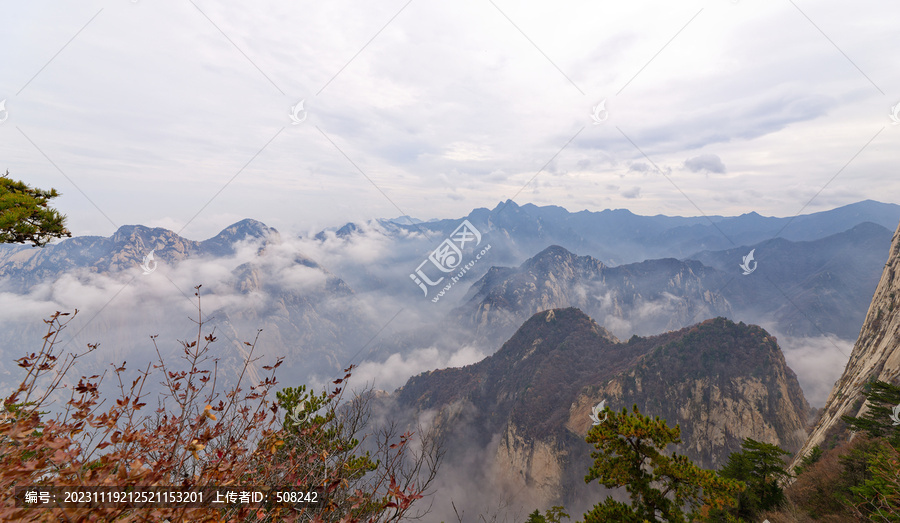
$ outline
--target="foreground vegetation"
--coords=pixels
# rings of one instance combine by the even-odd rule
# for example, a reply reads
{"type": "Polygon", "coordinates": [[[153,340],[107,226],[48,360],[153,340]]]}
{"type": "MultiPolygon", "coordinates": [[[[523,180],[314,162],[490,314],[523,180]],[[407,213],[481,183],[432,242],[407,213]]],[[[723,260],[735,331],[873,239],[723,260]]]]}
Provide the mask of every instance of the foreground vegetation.
{"type": "MultiPolygon", "coordinates": [[[[854,434],[852,440],[839,443],[834,439],[826,449],[817,448],[790,472],[783,458],[790,454],[777,446],[748,439],[744,441],[741,452],[732,454],[724,467],[716,472],[699,469],[683,456],[664,454],[665,446],[680,442],[678,427],[670,428],[663,421],[642,415],[635,406],[632,413],[610,414],[606,422],[592,428],[586,439],[595,446],[594,463],[584,481],[597,480],[605,486],[624,488],[631,498],[630,504],[609,497],[583,516],[584,523],[607,521],[632,522],[756,522],[767,520],[771,523],[846,522],[900,522],[900,408],[900,387],[885,382],[872,382],[864,389],[868,410],[860,417],[844,417],[843,421],[854,434]]],[[[536,512],[529,521],[550,521],[536,512]]]]}
{"type": "Polygon", "coordinates": [[[859,417],[842,417],[845,424],[855,435],[848,441],[832,437],[822,447],[816,447],[795,471],[796,479],[785,490],[785,502],[779,510],[765,514],[771,523],[842,522],[867,521],[900,522],[900,424],[893,421],[894,409],[900,402],[900,387],[886,382],[875,381],[866,385],[864,392],[868,410],[859,417]]]}
{"type": "Polygon", "coordinates": [[[98,347],[92,344],[84,354],[61,355],[56,342],[72,317],[58,312],[50,318],[42,349],[16,360],[25,374],[19,386],[4,400],[0,418],[0,521],[298,521],[383,522],[424,515],[413,508],[434,478],[442,454],[434,438],[425,433],[400,432],[395,425],[368,427],[368,394],[346,395],[352,368],[333,382],[334,389],[314,395],[303,386],[276,391],[278,360],[261,368],[269,374],[246,390],[244,383],[256,344],[247,342],[249,354],[235,382],[225,391],[209,347],[217,340],[213,333],[205,333],[202,318],[198,318],[196,336],[182,344],[181,365],[164,361],[156,344],[157,363],[139,371],[133,380],[126,378],[125,364],[113,364],[111,372],[70,380],[78,359],[98,347]],[[180,505],[136,509],[127,507],[33,508],[15,506],[13,495],[15,486],[118,487],[178,486],[182,488],[240,486],[281,490],[314,490],[319,502],[211,505],[196,507],[180,505]],[[106,402],[101,390],[105,377],[115,380],[116,397],[106,402]],[[53,419],[47,415],[54,398],[64,393],[69,398],[53,419]],[[162,379],[164,394],[147,398],[150,378],[162,379]],[[147,409],[151,400],[158,408],[147,409]]]}

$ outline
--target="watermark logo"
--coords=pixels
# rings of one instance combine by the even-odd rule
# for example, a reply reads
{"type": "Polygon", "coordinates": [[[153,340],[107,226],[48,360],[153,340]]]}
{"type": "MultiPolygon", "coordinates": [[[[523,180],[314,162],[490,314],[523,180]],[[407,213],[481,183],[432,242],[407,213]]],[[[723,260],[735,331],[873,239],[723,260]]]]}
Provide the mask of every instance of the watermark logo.
{"type": "Polygon", "coordinates": [[[482,236],[479,230],[471,224],[468,220],[464,220],[420,265],[409,275],[413,282],[423,291],[424,296],[428,296],[429,287],[437,286],[451,273],[458,271],[455,276],[450,276],[450,280],[432,301],[436,302],[491,248],[489,244],[476,255],[474,260],[462,266],[463,254],[467,244],[473,243],[472,247],[477,247],[482,242],[482,236]],[[426,271],[426,265],[430,262],[431,264],[426,271]]]}
{"type": "Polygon", "coordinates": [[[748,275],[755,271],[758,265],[758,263],[754,260],[754,256],[755,248],[747,255],[742,258],[743,262],[739,267],[744,271],[742,275],[748,275]],[[752,269],[750,264],[752,263],[752,269]]]}
{"type": "Polygon", "coordinates": [[[295,105],[291,107],[290,118],[292,121],[292,125],[297,125],[305,121],[308,115],[306,111],[303,106],[306,99],[300,101],[295,105]]]}
{"type": "Polygon", "coordinates": [[[305,403],[298,403],[286,417],[295,425],[299,425],[308,418],[307,414],[305,411],[305,403]]]}
{"type": "Polygon", "coordinates": [[[0,102],[0,123],[4,122],[7,120],[9,115],[7,110],[6,109],[5,105],[7,100],[5,99],[1,101],[0,102]]]}
{"type": "Polygon", "coordinates": [[[593,422],[592,425],[595,426],[600,424],[608,419],[608,413],[604,413],[603,419],[599,419],[599,414],[605,409],[606,405],[606,400],[602,400],[602,401],[593,407],[591,412],[590,417],[593,422]]]}
{"type": "Polygon", "coordinates": [[[154,257],[155,248],[147,255],[143,257],[143,260],[140,266],[143,270],[143,274],[146,275],[151,273],[155,271],[158,265],[154,257]]]}
{"type": "Polygon", "coordinates": [[[900,425],[900,404],[899,404],[892,408],[892,413],[889,418],[894,422],[891,424],[895,426],[900,425]]]}
{"type": "Polygon", "coordinates": [[[609,114],[605,107],[606,99],[604,99],[597,105],[593,107],[593,111],[591,116],[594,125],[598,125],[602,123],[608,119],[609,114]]]}
{"type": "Polygon", "coordinates": [[[889,116],[893,122],[893,125],[900,125],[900,101],[896,105],[891,108],[891,112],[889,116]]]}

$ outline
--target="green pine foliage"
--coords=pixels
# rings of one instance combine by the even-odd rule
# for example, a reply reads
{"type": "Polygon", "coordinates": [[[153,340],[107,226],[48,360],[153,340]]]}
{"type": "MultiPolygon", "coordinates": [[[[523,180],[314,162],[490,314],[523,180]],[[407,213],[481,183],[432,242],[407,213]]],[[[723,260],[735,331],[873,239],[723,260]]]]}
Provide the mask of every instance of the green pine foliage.
{"type": "Polygon", "coordinates": [[[867,411],[858,417],[842,416],[849,427],[864,434],[873,440],[871,444],[841,459],[847,468],[856,473],[857,480],[847,488],[850,492],[849,501],[859,513],[875,521],[900,522],[900,455],[897,450],[900,445],[900,420],[897,415],[900,410],[900,386],[880,381],[873,381],[866,386],[863,393],[866,397],[867,411]]]}
{"type": "Polygon", "coordinates": [[[900,402],[900,387],[890,383],[874,381],[865,386],[863,391],[867,404],[867,411],[858,417],[846,416],[841,418],[856,435],[848,441],[839,442],[834,446],[824,445],[824,449],[814,448],[795,469],[796,479],[784,490],[785,503],[779,510],[765,512],[765,517],[772,521],[788,521],[802,523],[815,521],[838,522],[900,522],[900,445],[894,410],[900,402]]]}
{"type": "Polygon", "coordinates": [[[742,443],[742,451],[731,454],[727,462],[718,473],[720,477],[743,482],[747,487],[737,495],[737,506],[721,510],[713,520],[719,521],[726,512],[732,516],[750,521],[756,520],[762,512],[774,509],[783,504],[785,498],[781,483],[790,476],[782,457],[791,454],[776,445],[761,442],[748,438],[742,443]]]}
{"type": "Polygon", "coordinates": [[[567,519],[571,516],[567,513],[566,513],[563,506],[553,506],[542,514],[536,509],[529,516],[525,523],[562,523],[563,518],[567,519]]]}
{"type": "Polygon", "coordinates": [[[900,467],[898,463],[900,459],[900,453],[898,447],[883,439],[880,444],[874,445],[866,456],[868,477],[858,485],[849,488],[852,494],[851,503],[858,512],[873,521],[900,522],[900,467]]]}
{"type": "MultiPolygon", "coordinates": [[[[292,478],[294,482],[310,485],[317,485],[326,491],[333,491],[336,486],[355,489],[362,486],[362,481],[367,474],[378,469],[380,463],[372,459],[369,452],[361,453],[359,449],[360,441],[354,435],[362,420],[356,418],[354,409],[344,409],[345,416],[338,415],[337,394],[329,394],[325,391],[317,395],[307,391],[306,385],[296,387],[288,387],[276,393],[278,405],[287,412],[282,423],[283,430],[273,459],[277,462],[288,462],[293,455],[315,456],[310,466],[304,468],[302,477],[292,478]],[[342,469],[342,474],[336,478],[332,474],[335,468],[342,469]]],[[[378,498],[352,501],[348,498],[332,509],[358,518],[384,511],[390,500],[378,498]]],[[[350,369],[346,369],[347,373],[343,378],[336,380],[338,385],[350,377],[350,369]]]]}
{"type": "Polygon", "coordinates": [[[61,195],[54,189],[46,190],[31,187],[23,182],[9,178],[8,171],[0,177],[0,243],[31,243],[36,246],[42,246],[57,238],[71,237],[71,233],[65,227],[65,216],[49,206],[48,201],[61,195]]]}
{"type": "Polygon", "coordinates": [[[859,417],[842,416],[842,420],[854,431],[865,432],[871,437],[888,439],[895,446],[900,444],[900,423],[893,420],[898,416],[894,414],[894,408],[900,404],[900,386],[880,381],[874,381],[867,384],[863,392],[866,398],[867,408],[866,412],[859,417]]]}
{"type": "Polygon", "coordinates": [[[642,523],[648,521],[685,522],[732,505],[743,486],[739,481],[718,476],[715,472],[699,468],[686,457],[675,454],[668,456],[664,452],[667,445],[680,443],[680,427],[669,428],[658,416],[654,419],[641,414],[635,404],[630,414],[625,408],[619,414],[606,409],[608,416],[607,420],[591,428],[586,438],[596,449],[592,454],[594,463],[585,479],[588,483],[595,480],[609,488],[624,487],[631,497],[631,505],[608,498],[584,515],[584,523],[597,523],[613,521],[642,523]]]}

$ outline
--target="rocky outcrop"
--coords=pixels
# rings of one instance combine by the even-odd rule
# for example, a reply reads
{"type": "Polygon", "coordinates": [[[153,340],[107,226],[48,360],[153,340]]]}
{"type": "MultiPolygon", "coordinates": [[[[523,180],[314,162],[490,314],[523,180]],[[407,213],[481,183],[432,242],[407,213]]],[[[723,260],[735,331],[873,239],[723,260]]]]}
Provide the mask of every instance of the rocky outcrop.
{"type": "Polygon", "coordinates": [[[806,419],[809,408],[794,373],[787,365],[775,339],[759,327],[733,323],[722,318],[715,318],[686,330],[678,339],[655,349],[644,357],[636,367],[600,385],[587,387],[573,404],[567,428],[583,436],[590,427],[589,414],[592,406],[604,400],[616,410],[637,404],[644,414],[663,417],[670,426],[680,425],[682,443],[672,448],[676,452],[686,455],[703,468],[720,469],[732,452],[740,451],[742,441],[747,437],[781,446],[791,452],[798,450],[806,439],[806,419]]]}
{"type": "Polygon", "coordinates": [[[540,500],[542,506],[576,501],[584,493],[584,476],[591,463],[590,446],[583,440],[591,424],[590,409],[602,400],[616,410],[636,404],[642,412],[681,426],[683,444],[673,450],[684,454],[705,468],[718,468],[748,437],[796,451],[807,437],[804,429],[808,408],[794,373],[786,364],[775,339],[763,329],[716,318],[688,328],[649,337],[635,337],[623,343],[576,308],[545,310],[534,315],[492,356],[468,367],[435,371],[413,377],[395,394],[399,404],[419,412],[429,410],[442,413],[462,403],[468,405],[466,418],[458,417],[441,427],[449,440],[465,438],[466,445],[449,445],[463,453],[499,441],[488,468],[495,471],[495,481],[511,492],[528,492],[527,499],[540,500]]]}
{"type": "Polygon", "coordinates": [[[862,391],[867,382],[876,380],[897,383],[900,376],[900,226],[894,235],[888,258],[873,297],[864,323],[843,374],[834,387],[819,418],[797,457],[797,462],[816,446],[828,445],[841,439],[850,437],[841,416],[860,416],[866,408],[862,391]]]}

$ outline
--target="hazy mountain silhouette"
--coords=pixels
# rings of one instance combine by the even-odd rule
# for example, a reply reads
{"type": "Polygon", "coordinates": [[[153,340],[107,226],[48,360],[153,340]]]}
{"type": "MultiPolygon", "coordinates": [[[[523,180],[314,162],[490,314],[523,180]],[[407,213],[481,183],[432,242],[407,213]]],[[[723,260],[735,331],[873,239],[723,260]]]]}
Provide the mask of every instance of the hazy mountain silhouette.
{"type": "MultiPolygon", "coordinates": [[[[410,224],[404,220],[378,220],[385,233],[398,240],[412,236],[420,240],[423,231],[435,245],[456,228],[463,219],[467,219],[495,244],[496,251],[492,256],[492,263],[518,263],[550,245],[559,245],[571,251],[593,256],[608,265],[617,265],[664,257],[685,258],[696,252],[722,250],[760,243],[777,237],[792,241],[812,241],[842,232],[868,221],[891,230],[900,219],[900,205],[883,203],[867,200],[829,210],[793,217],[765,217],[753,212],[734,217],[713,216],[685,217],[657,215],[641,216],[624,209],[572,212],[557,206],[519,205],[508,199],[492,209],[478,208],[461,218],[437,220],[410,224]]],[[[336,229],[339,236],[347,236],[360,231],[359,225],[350,223],[336,229]]]]}
{"type": "Polygon", "coordinates": [[[883,260],[881,252],[890,241],[890,231],[868,221],[847,231],[812,241],[797,242],[779,239],[723,251],[703,251],[683,260],[667,258],[609,267],[593,257],[576,255],[560,246],[550,246],[516,267],[491,267],[484,276],[472,284],[460,307],[454,311],[461,324],[496,342],[511,334],[520,323],[539,310],[577,306],[621,337],[677,329],[708,317],[725,316],[739,321],[771,323],[782,333],[797,336],[813,336],[825,333],[852,340],[859,331],[867,304],[876,285],[883,260]],[[744,275],[740,266],[743,259],[752,249],[755,257],[752,273],[744,275]]]}

